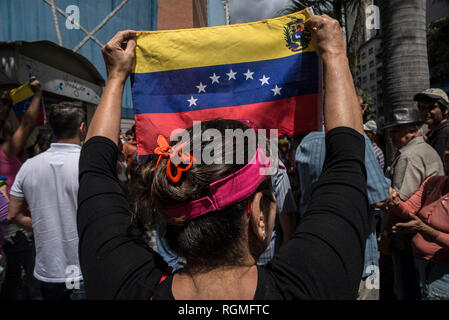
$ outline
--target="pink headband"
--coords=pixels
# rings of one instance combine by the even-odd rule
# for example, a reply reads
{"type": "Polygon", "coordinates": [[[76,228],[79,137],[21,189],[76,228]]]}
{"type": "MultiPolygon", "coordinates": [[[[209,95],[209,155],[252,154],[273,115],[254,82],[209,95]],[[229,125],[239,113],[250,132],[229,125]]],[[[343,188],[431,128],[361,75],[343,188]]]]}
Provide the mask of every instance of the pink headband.
{"type": "Polygon", "coordinates": [[[191,202],[187,204],[175,207],[166,207],[165,211],[169,216],[176,217],[184,216],[185,220],[190,220],[209,212],[214,211],[221,210],[229,206],[237,203],[247,198],[253,194],[266,177],[266,175],[261,174],[261,169],[264,170],[270,166],[270,160],[261,148],[258,146],[256,152],[250,162],[238,171],[222,179],[210,184],[210,189],[211,195],[191,202]]]}

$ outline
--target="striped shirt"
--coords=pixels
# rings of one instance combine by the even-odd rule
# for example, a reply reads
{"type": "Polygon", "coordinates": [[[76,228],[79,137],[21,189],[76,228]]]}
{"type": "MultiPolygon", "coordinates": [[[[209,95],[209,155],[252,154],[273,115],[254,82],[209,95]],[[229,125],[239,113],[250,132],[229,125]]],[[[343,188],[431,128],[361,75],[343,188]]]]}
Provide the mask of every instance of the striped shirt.
{"type": "Polygon", "coordinates": [[[378,147],[376,143],[372,143],[374,153],[376,158],[379,163],[379,164],[381,168],[383,172],[384,171],[384,167],[385,163],[383,151],[378,147]]]}

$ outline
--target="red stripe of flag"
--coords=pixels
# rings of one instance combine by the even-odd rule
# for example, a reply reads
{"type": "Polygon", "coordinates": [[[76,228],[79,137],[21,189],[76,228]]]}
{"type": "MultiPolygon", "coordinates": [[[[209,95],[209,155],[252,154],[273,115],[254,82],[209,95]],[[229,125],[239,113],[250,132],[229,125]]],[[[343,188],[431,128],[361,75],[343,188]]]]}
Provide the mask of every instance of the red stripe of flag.
{"type": "Polygon", "coordinates": [[[157,146],[157,136],[160,134],[169,139],[171,133],[174,128],[187,128],[192,126],[194,121],[203,121],[212,120],[217,118],[230,119],[247,119],[253,121],[259,129],[279,129],[279,136],[286,136],[314,131],[321,126],[322,121],[321,110],[317,110],[318,103],[320,98],[320,94],[310,94],[273,101],[251,104],[242,106],[224,107],[175,113],[156,113],[136,114],[135,116],[138,144],[138,154],[143,155],[152,154],[157,146]],[[278,127],[267,127],[262,124],[275,123],[278,127]],[[296,130],[301,127],[300,133],[296,130]]]}

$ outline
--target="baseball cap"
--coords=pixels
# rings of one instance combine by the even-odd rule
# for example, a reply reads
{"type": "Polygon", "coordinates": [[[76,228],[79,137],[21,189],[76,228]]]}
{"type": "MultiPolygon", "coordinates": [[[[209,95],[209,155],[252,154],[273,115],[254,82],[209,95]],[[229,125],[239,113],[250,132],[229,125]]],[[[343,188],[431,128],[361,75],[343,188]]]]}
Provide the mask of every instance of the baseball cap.
{"type": "Polygon", "coordinates": [[[440,105],[444,107],[444,108],[448,108],[449,106],[449,101],[448,96],[442,89],[436,88],[429,88],[416,95],[415,94],[414,101],[433,99],[440,103],[440,105]]]}

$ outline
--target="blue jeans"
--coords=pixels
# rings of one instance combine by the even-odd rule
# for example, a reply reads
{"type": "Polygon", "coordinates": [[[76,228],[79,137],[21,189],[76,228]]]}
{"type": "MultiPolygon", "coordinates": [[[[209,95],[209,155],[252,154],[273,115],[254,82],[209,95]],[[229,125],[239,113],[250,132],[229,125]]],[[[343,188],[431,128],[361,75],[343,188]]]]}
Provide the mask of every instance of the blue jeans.
{"type": "Polygon", "coordinates": [[[420,290],[419,286],[417,270],[415,266],[414,259],[412,253],[411,248],[407,248],[402,250],[393,249],[392,253],[392,257],[394,273],[394,290],[397,300],[418,300],[420,297],[420,290]]]}
{"type": "Polygon", "coordinates": [[[415,258],[415,263],[418,270],[421,289],[422,297],[423,300],[449,300],[449,264],[439,264],[432,261],[425,260],[420,258],[415,258]]]}
{"type": "Polygon", "coordinates": [[[366,278],[379,270],[378,247],[377,240],[376,227],[376,223],[374,213],[372,210],[369,219],[369,227],[370,227],[369,231],[370,233],[366,240],[364,262],[364,268],[362,278],[366,279],[366,278]]]}

